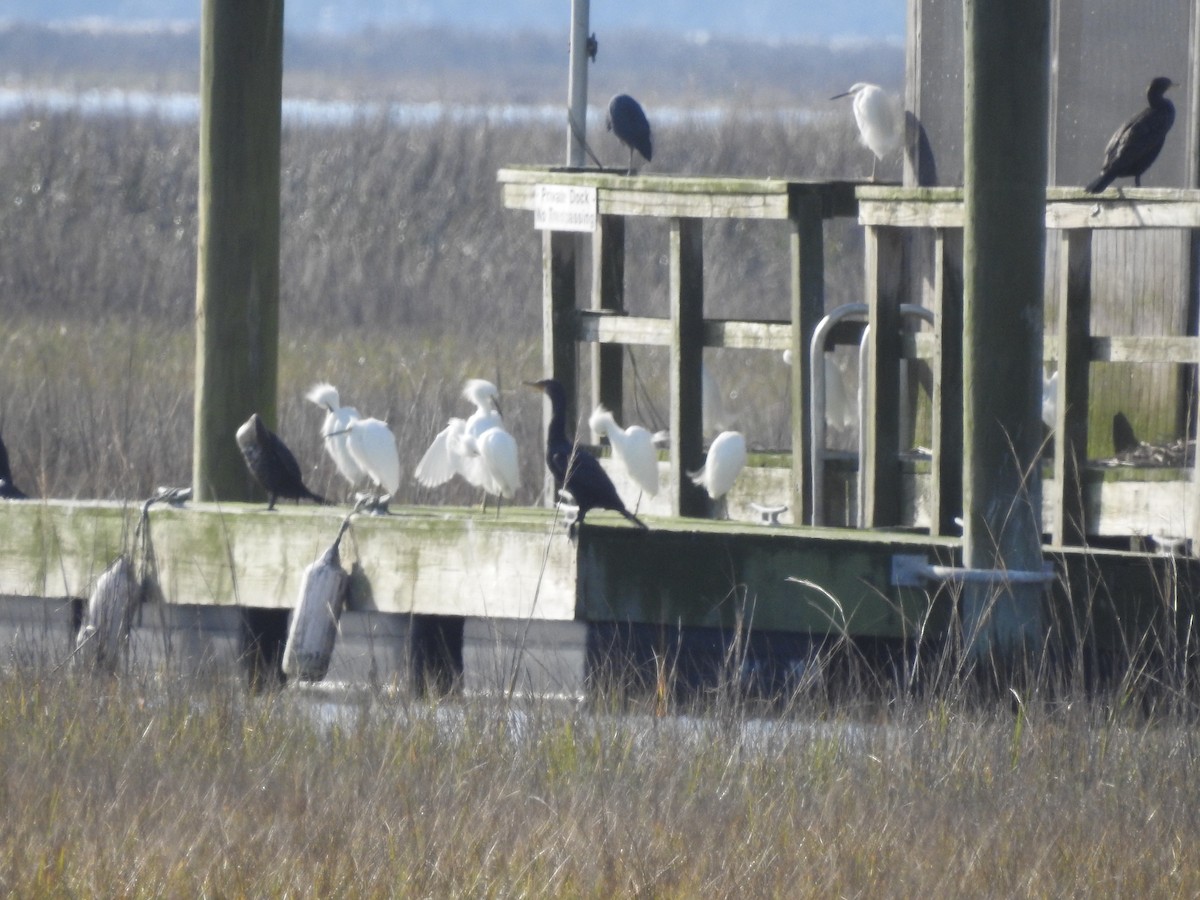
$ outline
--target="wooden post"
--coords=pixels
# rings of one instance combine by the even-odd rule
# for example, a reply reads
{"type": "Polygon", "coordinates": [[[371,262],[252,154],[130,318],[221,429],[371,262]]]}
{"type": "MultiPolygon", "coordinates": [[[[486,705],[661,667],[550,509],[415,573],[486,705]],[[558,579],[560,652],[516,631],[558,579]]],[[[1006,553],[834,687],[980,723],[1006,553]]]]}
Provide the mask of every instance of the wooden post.
{"type": "MultiPolygon", "coordinates": [[[[577,413],[577,359],[578,355],[576,313],[578,236],[570,232],[547,231],[543,232],[543,365],[545,376],[557,379],[563,386],[567,398],[566,420],[568,435],[572,435],[577,413]]],[[[547,505],[552,506],[557,502],[552,475],[546,473],[547,505]]],[[[549,424],[551,413],[548,402],[544,408],[543,436],[549,424]]]]}
{"type": "Polygon", "coordinates": [[[1058,548],[1066,544],[1080,545],[1086,543],[1086,532],[1083,472],[1087,460],[1089,400],[1092,231],[1087,229],[1059,231],[1059,301],[1057,321],[1057,370],[1058,374],[1056,420],[1053,427],[1055,484],[1050,503],[1054,518],[1051,543],[1058,548]]]}
{"type": "Polygon", "coordinates": [[[965,68],[964,390],[965,518],[964,562],[969,569],[997,571],[996,580],[968,581],[963,592],[963,621],[972,658],[991,661],[1000,675],[1041,646],[1043,586],[1003,580],[1003,571],[1041,571],[1040,407],[1042,374],[1050,0],[964,0],[965,68]]]}
{"type": "Polygon", "coordinates": [[[934,376],[933,399],[933,453],[932,494],[930,507],[931,535],[959,534],[959,527],[954,519],[962,515],[963,455],[963,385],[962,232],[958,229],[939,229],[935,237],[934,284],[935,343],[933,366],[934,376]]]}
{"type": "Polygon", "coordinates": [[[671,316],[671,334],[669,376],[670,388],[670,455],[672,463],[669,488],[673,515],[704,517],[709,514],[709,499],[702,489],[692,484],[686,473],[699,469],[704,461],[702,422],[703,297],[703,248],[701,219],[675,217],[670,220],[670,254],[669,297],[671,316]]]}
{"type": "Polygon", "coordinates": [[[193,489],[197,500],[248,500],[255,492],[235,442],[236,428],[254,411],[273,427],[276,408],[278,338],[280,137],[283,28],[283,0],[205,0],[202,7],[200,148],[198,205],[199,227],[196,314],[197,341],[194,422],[193,489]]]}
{"type": "MultiPolygon", "coordinates": [[[[625,225],[624,217],[606,215],[600,217],[598,229],[593,233],[592,260],[593,265],[591,303],[593,309],[619,313],[624,311],[625,225]]],[[[624,348],[621,344],[593,343],[590,349],[592,380],[592,408],[601,403],[611,410],[619,423],[627,427],[623,413],[623,370],[624,348]]]]}
{"type": "Polygon", "coordinates": [[[824,267],[823,222],[820,198],[810,193],[801,194],[793,192],[789,205],[791,286],[791,337],[792,491],[790,503],[794,522],[812,522],[813,490],[809,474],[812,470],[811,422],[812,416],[809,377],[811,362],[811,339],[824,312],[824,267]]]}
{"type": "Polygon", "coordinates": [[[900,316],[901,291],[903,283],[903,234],[900,228],[868,226],[865,230],[866,264],[866,287],[870,333],[867,341],[869,362],[866,390],[870,421],[861,425],[865,430],[865,448],[860,475],[862,503],[861,519],[865,527],[893,526],[900,523],[899,409],[900,405],[899,375],[901,352],[900,316]]]}

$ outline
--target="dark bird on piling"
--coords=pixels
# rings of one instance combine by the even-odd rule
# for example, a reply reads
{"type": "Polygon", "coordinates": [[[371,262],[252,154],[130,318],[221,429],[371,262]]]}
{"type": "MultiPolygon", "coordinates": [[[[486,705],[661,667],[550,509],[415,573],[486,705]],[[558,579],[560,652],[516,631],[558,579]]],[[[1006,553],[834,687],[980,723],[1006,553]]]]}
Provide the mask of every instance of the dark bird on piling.
{"type": "Polygon", "coordinates": [[[633,154],[635,150],[650,163],[653,151],[650,125],[643,109],[636,99],[626,94],[617,94],[610,100],[607,117],[606,126],[630,150],[628,173],[633,172],[633,154]]]}
{"type": "Polygon", "coordinates": [[[8,452],[1,438],[0,441],[0,499],[16,500],[27,499],[27,495],[16,486],[13,480],[8,452]]]}
{"type": "Polygon", "coordinates": [[[325,499],[309,490],[303,482],[299,465],[293,454],[277,435],[268,429],[258,414],[254,413],[237,431],[236,438],[248,469],[268,495],[268,509],[273,509],[277,499],[311,499],[318,503],[326,503],[325,499]]]}
{"type": "Polygon", "coordinates": [[[553,411],[547,431],[546,448],[546,464],[554,479],[556,490],[569,492],[578,507],[577,517],[569,530],[572,537],[583,523],[587,512],[596,508],[611,510],[620,514],[642,529],[647,529],[646,525],[627,510],[614,485],[595,457],[567,437],[565,425],[566,411],[566,396],[562,385],[555,379],[545,379],[535,382],[526,382],[527,386],[539,390],[549,398],[553,411]]]}
{"type": "Polygon", "coordinates": [[[1163,94],[1175,84],[1168,78],[1159,76],[1152,81],[1147,92],[1148,107],[1131,118],[1114,133],[1107,145],[1101,173],[1084,188],[1089,193],[1100,193],[1116,178],[1133,177],[1135,187],[1140,187],[1140,178],[1156,159],[1175,120],[1175,107],[1163,94]]]}

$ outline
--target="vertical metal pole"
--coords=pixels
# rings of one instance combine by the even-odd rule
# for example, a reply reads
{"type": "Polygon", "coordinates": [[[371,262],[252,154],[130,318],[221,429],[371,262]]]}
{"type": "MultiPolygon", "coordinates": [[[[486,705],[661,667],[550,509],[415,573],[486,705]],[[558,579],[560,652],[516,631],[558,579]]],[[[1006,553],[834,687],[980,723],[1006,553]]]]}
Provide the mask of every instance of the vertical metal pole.
{"type": "Polygon", "coordinates": [[[586,137],[588,58],[587,48],[590,11],[590,0],[571,0],[572,15],[569,66],[569,113],[567,151],[567,166],[580,168],[586,164],[586,158],[584,142],[586,137]]]}
{"type": "Polygon", "coordinates": [[[194,422],[193,488],[197,499],[250,500],[253,490],[234,439],[238,425],[256,411],[272,426],[275,418],[278,340],[280,135],[283,29],[283,0],[205,0],[202,11],[200,153],[198,202],[199,224],[196,318],[197,335],[194,422]]]}
{"type": "MultiPolygon", "coordinates": [[[[1040,409],[1044,307],[1045,210],[1048,139],[1050,0],[964,0],[965,70],[964,386],[965,526],[964,558],[969,568],[1005,571],[1041,571],[1040,409]]],[[[1041,644],[1043,586],[1000,581],[967,583],[963,596],[963,618],[969,653],[978,661],[991,661],[1000,675],[1010,671],[1041,644]]]]}

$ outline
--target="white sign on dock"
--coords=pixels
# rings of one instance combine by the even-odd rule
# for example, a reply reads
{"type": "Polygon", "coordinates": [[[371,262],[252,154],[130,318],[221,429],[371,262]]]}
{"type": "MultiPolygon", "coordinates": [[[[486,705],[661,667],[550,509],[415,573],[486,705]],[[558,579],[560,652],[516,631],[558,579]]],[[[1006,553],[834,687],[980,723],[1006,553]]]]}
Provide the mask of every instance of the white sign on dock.
{"type": "Polygon", "coordinates": [[[595,232],[597,225],[597,189],[593,186],[574,186],[537,184],[535,188],[534,223],[536,229],[558,231],[595,232]]]}

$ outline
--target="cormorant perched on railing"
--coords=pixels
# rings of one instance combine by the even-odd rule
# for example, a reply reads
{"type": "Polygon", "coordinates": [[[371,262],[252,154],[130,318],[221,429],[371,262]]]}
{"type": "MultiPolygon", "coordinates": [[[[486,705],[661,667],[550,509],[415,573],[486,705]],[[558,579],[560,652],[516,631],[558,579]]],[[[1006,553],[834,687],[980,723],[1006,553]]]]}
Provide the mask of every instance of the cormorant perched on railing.
{"type": "Polygon", "coordinates": [[[1117,177],[1134,177],[1134,187],[1140,187],[1140,178],[1156,159],[1175,120],[1175,107],[1164,95],[1169,88],[1175,86],[1169,78],[1159,76],[1152,81],[1147,91],[1148,107],[1131,118],[1114,133],[1105,150],[1105,156],[1100,175],[1087,185],[1085,190],[1090,193],[1100,193],[1117,177]]]}
{"type": "Polygon", "coordinates": [[[643,109],[636,99],[626,94],[617,94],[610,100],[607,116],[606,127],[624,144],[629,148],[630,154],[627,172],[633,172],[633,154],[635,150],[643,156],[647,162],[651,162],[653,150],[650,125],[643,109]]]}
{"type": "Polygon", "coordinates": [[[565,428],[566,398],[562,385],[555,379],[545,379],[535,382],[525,382],[528,386],[543,392],[551,401],[552,415],[547,431],[546,464],[554,478],[556,490],[569,492],[578,507],[577,518],[569,530],[572,537],[583,523],[588,511],[595,508],[607,509],[618,513],[644,530],[648,527],[627,510],[614,485],[595,457],[567,437],[565,428]]]}
{"type": "Polygon", "coordinates": [[[0,499],[16,500],[28,499],[27,495],[14,484],[7,450],[1,438],[0,440],[0,499]]]}
{"type": "Polygon", "coordinates": [[[311,499],[318,503],[326,503],[325,499],[309,490],[303,482],[299,465],[292,453],[277,435],[267,428],[258,414],[254,412],[236,433],[237,442],[249,470],[268,495],[268,509],[273,509],[277,499],[311,499]]]}

